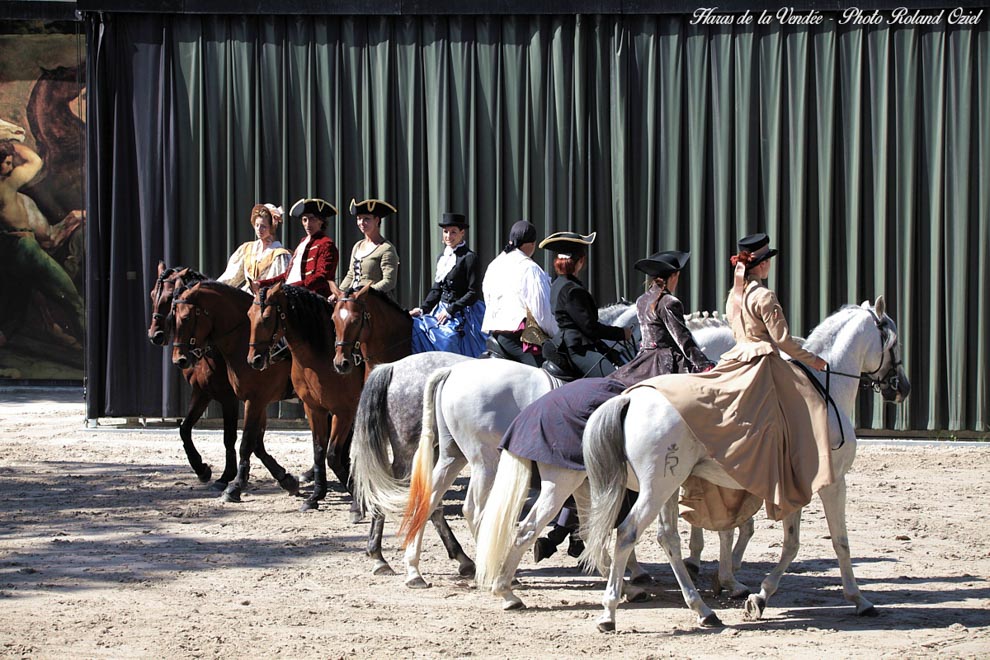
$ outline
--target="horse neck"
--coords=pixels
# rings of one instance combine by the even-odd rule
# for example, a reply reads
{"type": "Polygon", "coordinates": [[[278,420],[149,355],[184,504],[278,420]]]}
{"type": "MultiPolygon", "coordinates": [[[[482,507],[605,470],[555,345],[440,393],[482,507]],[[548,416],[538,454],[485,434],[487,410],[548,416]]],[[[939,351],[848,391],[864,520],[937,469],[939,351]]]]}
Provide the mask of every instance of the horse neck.
{"type": "Polygon", "coordinates": [[[36,86],[36,92],[28,109],[29,115],[33,118],[32,131],[39,146],[43,144],[48,149],[55,148],[55,143],[76,137],[81,143],[83,122],[71,111],[69,104],[70,99],[66,99],[58,86],[75,84],[63,81],[41,81],[36,86]],[[78,131],[78,138],[74,135],[78,131]]]}
{"type": "MultiPolygon", "coordinates": [[[[285,340],[292,354],[294,363],[300,366],[317,370],[321,372],[335,372],[332,365],[333,348],[336,338],[333,328],[332,318],[331,314],[320,311],[321,326],[326,334],[326,338],[328,350],[324,353],[314,349],[310,343],[304,339],[303,335],[294,324],[293,314],[285,314],[285,340]]],[[[283,301],[280,305],[287,306],[287,302],[283,301]]]]}
{"type": "Polygon", "coordinates": [[[246,359],[236,360],[241,351],[246,356],[250,327],[247,314],[253,299],[248,294],[236,295],[234,289],[228,290],[202,286],[199,303],[204,309],[209,311],[213,319],[212,329],[208,338],[224,355],[228,365],[246,363],[246,359]]]}
{"type": "Polygon", "coordinates": [[[412,322],[407,313],[391,304],[376,297],[369,297],[367,304],[367,311],[369,316],[367,336],[361,340],[367,345],[367,355],[389,355],[401,340],[407,337],[411,337],[412,327],[412,322]]]}
{"type": "MultiPolygon", "coordinates": [[[[853,309],[849,313],[851,317],[845,320],[834,319],[831,332],[820,334],[812,333],[805,347],[810,351],[819,355],[828,363],[832,372],[857,375],[873,368],[875,360],[873,356],[879,336],[872,318],[866,311],[853,309]]],[[[832,374],[829,384],[830,394],[837,404],[847,415],[852,416],[856,397],[859,390],[859,379],[832,374]]],[[[815,376],[824,384],[826,376],[825,372],[815,372],[815,376]]]]}

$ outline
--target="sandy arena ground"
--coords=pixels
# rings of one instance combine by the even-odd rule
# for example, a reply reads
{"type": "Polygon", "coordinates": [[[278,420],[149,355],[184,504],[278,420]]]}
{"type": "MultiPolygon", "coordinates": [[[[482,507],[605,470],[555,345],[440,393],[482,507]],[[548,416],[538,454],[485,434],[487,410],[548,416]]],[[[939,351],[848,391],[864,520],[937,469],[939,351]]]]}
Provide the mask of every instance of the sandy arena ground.
{"type": "MultiPolygon", "coordinates": [[[[402,576],[374,577],[364,551],[368,524],[350,525],[343,496],[334,492],[317,513],[299,513],[300,500],[284,494],[257,461],[243,504],[220,504],[189,470],[176,431],[85,430],[80,393],[62,390],[50,394],[12,390],[0,395],[0,656],[41,658],[360,657],[854,657],[989,657],[990,649],[990,488],[987,484],[988,447],[862,445],[849,480],[849,528],[856,573],[862,591],[881,610],[878,618],[858,618],[845,602],[820,503],[815,499],[805,512],[801,551],[761,622],[747,622],[739,602],[714,597],[708,589],[717,551],[715,535],[709,535],[700,587],[728,627],[720,631],[697,630],[652,534],[640,544],[640,556],[658,580],[652,602],[620,605],[617,634],[596,632],[603,579],[581,574],[563,552],[538,565],[525,559],[519,575],[527,611],[504,613],[495,598],[458,577],[432,530],[427,535],[422,570],[434,587],[420,591],[405,589],[402,576]]],[[[781,526],[760,518],[739,579],[755,589],[780,554],[781,526]]],[[[268,434],[267,447],[290,471],[301,473],[311,456],[307,434],[286,431],[268,434]]],[[[216,468],[223,462],[219,431],[200,431],[196,437],[204,458],[216,468]]],[[[458,512],[456,491],[448,502],[452,527],[470,555],[475,547],[458,512]]],[[[386,558],[401,572],[401,555],[392,521],[386,528],[386,558]]]]}

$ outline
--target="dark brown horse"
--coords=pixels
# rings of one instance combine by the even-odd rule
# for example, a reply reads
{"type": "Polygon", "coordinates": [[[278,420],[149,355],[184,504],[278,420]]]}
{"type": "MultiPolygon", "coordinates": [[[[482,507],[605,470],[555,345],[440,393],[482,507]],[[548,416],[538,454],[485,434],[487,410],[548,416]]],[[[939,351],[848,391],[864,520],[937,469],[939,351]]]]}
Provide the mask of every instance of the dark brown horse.
{"type": "Polygon", "coordinates": [[[397,361],[412,353],[412,321],[407,311],[386,295],[367,285],[351,295],[346,295],[331,281],[331,291],[337,300],[333,313],[333,322],[337,338],[333,366],[341,374],[348,374],[353,367],[364,365],[366,377],[377,364],[397,361]]]}
{"type": "Polygon", "coordinates": [[[59,222],[71,211],[83,208],[83,174],[85,155],[85,123],[72,112],[71,104],[83,91],[84,80],[79,76],[79,67],[59,67],[52,69],[43,69],[31,93],[26,109],[27,119],[36,142],[38,152],[44,163],[43,172],[24,191],[33,198],[51,224],[59,222]]]}
{"type": "Polygon", "coordinates": [[[250,338],[247,361],[260,376],[284,363],[270,364],[270,348],[284,338],[292,355],[291,380],[297,395],[303,403],[311,431],[314,454],[314,490],[302,508],[318,508],[318,502],[326,496],[327,487],[325,465],[329,465],[343,485],[349,489],[350,465],[349,451],[353,423],[363,382],[363,372],[341,375],[333,368],[331,350],[335,337],[331,320],[332,310],[325,298],[304,288],[278,283],[266,289],[252,284],[255,295],[249,314],[250,338]]]}
{"type": "Polygon", "coordinates": [[[174,337],[173,364],[181,369],[193,368],[204,356],[210,345],[222,355],[226,365],[227,378],[237,398],[244,402],[244,423],[236,475],[224,491],[223,498],[228,501],[240,501],[240,495],[248,480],[251,454],[256,454],[282,488],[291,494],[298,493],[299,481],[284,469],[264,448],[264,434],[267,424],[267,406],[286,397],[289,392],[290,362],[276,364],[270,372],[260,374],[246,364],[249,336],[248,310],[251,306],[252,297],[244,291],[210,280],[196,283],[173,298],[174,337]]]}
{"type": "MultiPolygon", "coordinates": [[[[236,475],[237,469],[236,451],[238,408],[238,399],[228,379],[226,363],[222,355],[210,346],[204,352],[202,359],[196,361],[195,365],[182,370],[183,376],[192,388],[187,412],[179,427],[180,436],[188,461],[201,482],[206,483],[212,478],[211,467],[204,463],[192,440],[192,429],[205,411],[210,401],[216,400],[222,409],[225,455],[224,471],[211,488],[222,492],[236,475]]],[[[160,261],[156,282],[150,294],[152,314],[147,336],[153,345],[166,346],[173,331],[172,304],[175,294],[196,283],[208,279],[205,275],[188,268],[168,268],[160,261]]]]}

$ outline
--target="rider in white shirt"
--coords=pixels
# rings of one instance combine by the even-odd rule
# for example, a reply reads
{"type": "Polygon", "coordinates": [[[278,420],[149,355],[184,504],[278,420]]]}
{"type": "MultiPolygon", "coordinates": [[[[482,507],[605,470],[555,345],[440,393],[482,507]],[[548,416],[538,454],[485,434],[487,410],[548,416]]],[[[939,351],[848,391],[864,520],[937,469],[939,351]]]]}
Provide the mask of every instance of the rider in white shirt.
{"type": "Polygon", "coordinates": [[[483,287],[486,309],[482,329],[491,335],[490,341],[497,343],[499,351],[520,362],[538,367],[541,362],[541,346],[524,342],[522,338],[528,315],[545,335],[552,336],[558,329],[550,302],[550,278],[531,258],[536,248],[536,228],[528,221],[519,221],[512,226],[507,246],[489,266],[484,277],[483,287]]]}

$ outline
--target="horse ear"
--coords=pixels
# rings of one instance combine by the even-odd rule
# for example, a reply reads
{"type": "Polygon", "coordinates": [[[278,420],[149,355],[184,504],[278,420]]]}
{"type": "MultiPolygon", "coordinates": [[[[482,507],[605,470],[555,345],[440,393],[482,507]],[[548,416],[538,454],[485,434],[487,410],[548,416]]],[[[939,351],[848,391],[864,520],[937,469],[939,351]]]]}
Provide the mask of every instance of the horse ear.
{"type": "Polygon", "coordinates": [[[257,281],[252,280],[250,283],[250,287],[253,294],[257,297],[261,288],[257,281]]]}
{"type": "Polygon", "coordinates": [[[175,273],[177,277],[184,277],[189,273],[190,269],[187,267],[175,273]]]}
{"type": "Polygon", "coordinates": [[[269,289],[269,296],[276,294],[282,289],[283,281],[280,280],[274,285],[269,289]]]}
{"type": "Polygon", "coordinates": [[[354,297],[357,299],[363,298],[372,287],[371,283],[364,285],[361,290],[356,293],[354,297]]]}
{"type": "Polygon", "coordinates": [[[162,275],[166,268],[165,264],[163,260],[160,260],[158,264],[157,275],[160,278],[162,275]]]}
{"type": "Polygon", "coordinates": [[[339,299],[345,297],[342,292],[339,288],[334,280],[328,280],[329,287],[332,294],[335,298],[339,299]]]}
{"type": "Polygon", "coordinates": [[[874,307],[874,310],[877,316],[881,318],[885,316],[886,310],[885,298],[881,295],[877,297],[874,307]]]}

